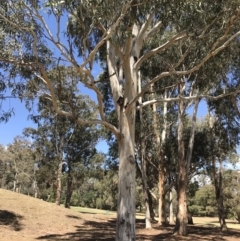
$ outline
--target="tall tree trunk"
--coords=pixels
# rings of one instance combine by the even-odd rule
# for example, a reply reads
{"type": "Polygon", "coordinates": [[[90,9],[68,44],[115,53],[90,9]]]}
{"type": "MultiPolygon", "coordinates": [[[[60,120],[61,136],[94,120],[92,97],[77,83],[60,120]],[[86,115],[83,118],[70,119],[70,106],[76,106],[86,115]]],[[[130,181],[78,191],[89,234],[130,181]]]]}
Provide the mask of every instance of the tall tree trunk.
{"type": "Polygon", "coordinates": [[[143,43],[143,34],[139,32],[138,27],[134,24],[130,24],[129,29],[133,33],[126,38],[125,51],[120,69],[121,71],[117,72],[116,57],[114,48],[111,43],[107,40],[107,62],[111,88],[114,100],[115,108],[117,113],[119,126],[118,126],[121,136],[117,135],[119,150],[119,174],[118,197],[117,219],[116,226],[116,234],[115,241],[135,241],[135,170],[135,124],[136,102],[131,102],[137,97],[137,88],[139,75],[138,74],[138,68],[136,65],[136,60],[138,60],[143,43]],[[124,94],[123,91],[123,83],[124,85],[124,94]],[[124,70],[124,78],[122,73],[124,70]]]}
{"type": "MultiPolygon", "coordinates": [[[[164,223],[165,221],[165,206],[164,201],[165,197],[164,192],[164,180],[165,174],[163,170],[162,162],[160,162],[158,163],[162,166],[159,167],[158,178],[159,197],[158,202],[158,213],[159,217],[158,222],[160,225],[164,223]]],[[[159,158],[162,159],[162,157],[159,158]]]]}
{"type": "MultiPolygon", "coordinates": [[[[153,195],[150,191],[149,188],[147,190],[149,203],[149,207],[150,213],[151,221],[155,221],[155,215],[153,205],[152,195],[153,195]]],[[[156,196],[154,194],[155,197],[153,197],[157,200],[156,196]]]]}
{"type": "MultiPolygon", "coordinates": [[[[159,158],[158,169],[158,188],[159,192],[158,207],[158,222],[160,225],[166,221],[165,206],[165,202],[164,204],[165,198],[164,184],[165,180],[164,161],[163,151],[162,150],[166,137],[167,119],[166,120],[167,108],[167,102],[164,103],[163,114],[164,122],[161,136],[161,140],[160,141],[160,136],[159,129],[157,123],[157,107],[156,102],[153,106],[153,112],[154,132],[156,145],[156,149],[158,153],[159,158]]],[[[165,99],[167,96],[167,91],[165,91],[165,99]]]]}
{"type": "MultiPolygon", "coordinates": [[[[135,106],[127,113],[125,108],[132,99],[136,96],[137,92],[137,83],[138,73],[136,69],[130,69],[128,64],[124,65],[126,82],[125,86],[124,99],[123,104],[120,104],[119,128],[121,132],[121,137],[118,138],[119,154],[119,174],[118,197],[117,219],[116,228],[116,241],[135,241],[135,174],[136,170],[135,163],[135,115],[136,113],[135,106]]],[[[131,57],[130,66],[134,66],[133,59],[131,57]]]]}
{"type": "Polygon", "coordinates": [[[119,171],[118,198],[117,220],[116,225],[116,241],[135,241],[135,162],[134,147],[132,139],[133,137],[130,132],[131,132],[130,126],[134,129],[135,121],[130,121],[130,118],[123,115],[122,118],[122,131],[123,137],[119,141],[119,154],[120,158],[119,171]]]}
{"type": "MultiPolygon", "coordinates": [[[[188,174],[186,168],[185,156],[185,152],[183,136],[183,129],[184,131],[183,123],[184,111],[184,109],[185,111],[183,99],[179,101],[178,114],[178,170],[177,183],[178,189],[177,187],[178,197],[177,195],[178,204],[177,211],[178,211],[177,215],[175,231],[178,235],[185,236],[187,235],[187,195],[186,197],[187,189],[187,184],[188,174]]],[[[183,90],[183,86],[180,86],[180,93],[182,94],[183,90]]]]}
{"type": "MultiPolygon", "coordinates": [[[[183,124],[183,118],[185,110],[183,99],[179,101],[178,122],[178,181],[178,211],[176,223],[175,232],[182,236],[186,236],[187,234],[188,215],[187,204],[187,195],[188,179],[188,175],[192,154],[194,143],[196,120],[197,112],[198,108],[199,100],[198,98],[195,102],[193,115],[192,118],[192,125],[191,129],[190,138],[187,151],[186,159],[185,161],[185,156],[183,134],[184,129],[183,124]]],[[[180,94],[184,93],[183,92],[183,86],[180,86],[180,94]]]]}
{"type": "Polygon", "coordinates": [[[59,157],[59,162],[57,172],[57,179],[56,194],[56,198],[55,203],[58,205],[60,205],[61,201],[61,191],[62,187],[61,183],[62,171],[62,158],[59,157]]]}
{"type": "Polygon", "coordinates": [[[161,225],[164,220],[163,206],[164,186],[164,180],[163,161],[162,163],[163,159],[162,158],[160,148],[161,150],[161,144],[159,135],[160,135],[157,123],[157,107],[155,102],[153,105],[153,119],[154,125],[153,123],[154,130],[155,142],[157,154],[159,158],[158,169],[158,223],[161,225]]]}
{"type": "Polygon", "coordinates": [[[73,180],[71,173],[71,169],[69,165],[69,167],[67,180],[67,184],[66,197],[65,204],[65,208],[70,208],[70,204],[72,193],[72,178],[73,180]]]}
{"type": "Polygon", "coordinates": [[[225,218],[224,206],[223,201],[222,184],[222,164],[220,161],[220,166],[218,174],[216,170],[216,164],[214,159],[213,161],[213,171],[215,188],[215,192],[217,204],[218,210],[218,214],[220,226],[221,231],[228,231],[228,230],[225,218]]]}
{"type": "MultiPolygon", "coordinates": [[[[146,133],[144,133],[144,123],[142,109],[139,110],[140,120],[140,146],[141,152],[140,150],[141,168],[141,173],[143,190],[145,207],[145,228],[148,229],[152,228],[151,221],[150,204],[149,197],[149,193],[147,179],[147,169],[146,156],[145,137],[146,133]]],[[[140,94],[141,90],[141,81],[140,74],[139,72],[138,85],[138,91],[140,94]]],[[[142,102],[142,98],[139,98],[139,103],[141,106],[142,102]]]]}
{"type": "Polygon", "coordinates": [[[144,197],[145,209],[145,228],[149,229],[152,228],[151,222],[150,205],[148,191],[147,177],[146,172],[146,165],[145,154],[145,150],[144,146],[141,145],[141,163],[142,181],[144,197]]]}

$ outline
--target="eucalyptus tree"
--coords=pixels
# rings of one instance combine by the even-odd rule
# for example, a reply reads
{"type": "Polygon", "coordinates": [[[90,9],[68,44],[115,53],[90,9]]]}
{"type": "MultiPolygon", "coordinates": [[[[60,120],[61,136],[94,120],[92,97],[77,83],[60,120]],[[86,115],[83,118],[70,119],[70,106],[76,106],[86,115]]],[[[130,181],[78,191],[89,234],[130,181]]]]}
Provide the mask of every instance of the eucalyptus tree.
{"type": "Polygon", "coordinates": [[[223,190],[225,205],[227,206],[228,210],[227,210],[229,214],[233,217],[240,223],[240,200],[239,196],[240,188],[240,171],[238,170],[225,170],[223,177],[223,185],[224,189],[223,190]]]}
{"type": "Polygon", "coordinates": [[[9,144],[8,147],[7,151],[9,152],[8,163],[11,167],[12,179],[13,187],[13,191],[28,194],[33,193],[32,187],[33,187],[35,179],[35,173],[34,152],[31,146],[31,142],[29,141],[25,138],[21,136],[17,136],[16,138],[15,136],[13,143],[9,144]]]}
{"type": "MultiPolygon", "coordinates": [[[[57,114],[74,118],[78,124],[99,124],[104,126],[114,133],[118,142],[119,150],[119,192],[116,240],[135,240],[135,161],[134,154],[136,101],[148,91],[151,85],[169,76],[186,76],[196,71],[211,58],[215,56],[240,34],[239,29],[235,28],[236,23],[239,18],[239,0],[218,2],[188,1],[141,1],[136,0],[114,1],[107,0],[79,1],[72,0],[64,1],[57,0],[41,1],[22,0],[14,1],[1,2],[0,20],[8,30],[2,29],[1,39],[4,45],[9,41],[14,41],[11,51],[1,51],[0,58],[1,63],[7,63],[7,70],[14,70],[22,76],[34,75],[45,84],[45,97],[51,100],[53,107],[57,114]],[[83,119],[74,112],[78,104],[70,99],[61,102],[61,95],[57,95],[55,90],[59,87],[49,77],[48,68],[50,59],[58,65],[60,63],[74,66],[79,75],[79,81],[96,94],[99,114],[95,119],[89,118],[83,119]],[[108,82],[111,86],[112,98],[119,122],[115,126],[105,118],[101,92],[97,87],[97,81],[93,73],[93,60],[100,59],[103,47],[105,51],[106,57],[103,64],[108,68],[108,82]],[[184,43],[186,47],[181,56],[173,55],[172,60],[162,61],[170,64],[163,65],[161,72],[146,82],[138,93],[138,85],[139,71],[148,59],[169,50],[173,46],[180,46],[184,43]],[[159,44],[156,48],[144,50],[143,46],[160,34],[165,37],[159,39],[159,44]],[[196,54],[196,58],[185,69],[179,68],[189,54],[196,54]],[[44,45],[43,40],[56,49],[53,55],[44,45]],[[203,54],[198,53],[199,46],[205,47],[203,54]],[[68,106],[70,110],[62,108],[64,105],[68,106]],[[48,24],[48,15],[52,24],[48,24]],[[67,26],[62,24],[67,21],[67,26]]],[[[158,99],[141,103],[141,108],[147,105],[152,104],[158,99]]],[[[184,215],[180,219],[180,227],[184,227],[184,215]]],[[[179,228],[178,233],[182,235],[186,235],[183,228],[179,228]]],[[[178,96],[175,100],[187,98],[178,96]]]]}
{"type": "MultiPolygon", "coordinates": [[[[211,163],[211,177],[214,184],[215,190],[216,200],[217,204],[220,227],[222,231],[227,231],[227,225],[225,219],[224,195],[223,194],[223,170],[224,172],[223,166],[224,162],[228,161],[230,157],[236,155],[237,147],[239,144],[240,139],[239,124],[239,120],[238,115],[234,116],[234,106],[232,106],[233,110],[229,115],[221,111],[223,110],[215,109],[215,116],[210,116],[209,124],[211,128],[210,131],[211,136],[209,137],[209,141],[211,148],[211,153],[208,159],[211,163]],[[230,119],[226,122],[226,117],[230,119]]],[[[231,100],[228,101],[231,102],[231,100]]]]}
{"type": "MultiPolygon", "coordinates": [[[[67,192],[66,203],[68,208],[71,199],[72,169],[72,163],[82,160],[84,163],[95,151],[95,147],[96,143],[100,137],[100,133],[98,129],[91,126],[81,126],[77,125],[75,120],[66,116],[59,115],[55,113],[49,100],[46,96],[42,95],[39,100],[38,105],[38,110],[39,114],[31,116],[32,120],[38,124],[37,130],[31,128],[25,129],[25,134],[31,136],[36,142],[36,144],[48,158],[56,159],[56,204],[60,205],[62,189],[62,178],[63,160],[66,159],[66,164],[68,165],[67,192]]],[[[95,110],[96,108],[95,102],[91,101],[88,97],[75,92],[78,78],[72,68],[68,67],[58,66],[57,68],[53,69],[49,72],[49,78],[57,85],[56,94],[58,94],[61,103],[63,103],[71,98],[71,101],[77,104],[77,108],[73,109],[75,114],[83,118],[87,118],[96,116],[95,110]]],[[[27,105],[30,109],[31,98],[34,99],[34,96],[41,87],[41,83],[36,85],[36,79],[31,79],[27,85],[27,91],[32,91],[28,95],[27,105]]],[[[69,111],[70,107],[64,109],[69,111]]]]}

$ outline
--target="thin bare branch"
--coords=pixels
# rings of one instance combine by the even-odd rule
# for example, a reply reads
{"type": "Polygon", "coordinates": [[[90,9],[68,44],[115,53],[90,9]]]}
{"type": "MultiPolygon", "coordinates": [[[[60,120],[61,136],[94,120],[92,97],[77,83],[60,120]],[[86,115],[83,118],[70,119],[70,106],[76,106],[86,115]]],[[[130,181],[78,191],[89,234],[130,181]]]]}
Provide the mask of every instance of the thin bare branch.
{"type": "Polygon", "coordinates": [[[120,15],[116,21],[106,33],[105,36],[103,36],[102,40],[99,41],[83,63],[82,63],[80,67],[83,68],[91,61],[92,57],[94,57],[99,48],[109,39],[111,38],[117,27],[121,21],[124,17],[127,12],[127,11],[131,6],[131,0],[130,3],[125,4],[122,10],[120,15]]]}
{"type": "Polygon", "coordinates": [[[156,99],[144,102],[143,104],[138,106],[138,109],[142,108],[146,106],[151,105],[158,102],[176,102],[180,100],[191,101],[191,100],[202,99],[207,99],[213,101],[215,101],[225,97],[237,95],[235,94],[240,93],[240,90],[236,90],[238,91],[235,91],[218,95],[219,96],[203,95],[198,95],[186,97],[182,96],[180,96],[173,98],[164,98],[156,99]]]}
{"type": "Polygon", "coordinates": [[[146,33],[145,38],[146,39],[147,39],[157,32],[157,30],[159,30],[162,26],[162,22],[160,22],[162,21],[158,22],[146,33]]]}
{"type": "Polygon", "coordinates": [[[186,31],[183,31],[173,36],[172,38],[162,45],[152,50],[151,50],[143,55],[139,59],[136,63],[136,68],[139,68],[144,61],[156,54],[159,53],[164,50],[168,47],[170,46],[177,41],[182,40],[183,40],[189,37],[189,36],[186,31]]]}

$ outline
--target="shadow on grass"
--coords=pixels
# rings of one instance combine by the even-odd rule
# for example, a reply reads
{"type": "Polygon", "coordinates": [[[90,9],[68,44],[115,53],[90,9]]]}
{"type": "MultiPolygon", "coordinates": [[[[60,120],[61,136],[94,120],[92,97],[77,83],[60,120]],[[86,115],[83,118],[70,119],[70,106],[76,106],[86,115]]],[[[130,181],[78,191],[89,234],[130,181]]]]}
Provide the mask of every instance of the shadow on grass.
{"type": "Polygon", "coordinates": [[[101,240],[110,241],[114,240],[115,236],[115,219],[104,222],[90,221],[85,221],[83,225],[81,226],[75,226],[75,232],[70,232],[63,234],[51,234],[38,237],[37,240],[52,240],[56,241],[61,240],[77,240],[92,241],[96,241],[101,240]]]}
{"type": "Polygon", "coordinates": [[[82,211],[78,211],[76,212],[86,214],[99,215],[103,215],[110,216],[114,214],[110,213],[110,211],[100,212],[94,212],[82,211]]]}
{"type": "MultiPolygon", "coordinates": [[[[236,221],[226,221],[227,225],[230,224],[232,224],[239,225],[240,223],[239,223],[236,221]]],[[[219,224],[219,222],[217,221],[213,221],[208,223],[215,224],[219,224]]]]}
{"type": "MultiPolygon", "coordinates": [[[[226,234],[222,234],[217,227],[213,228],[212,227],[192,226],[188,226],[189,234],[187,237],[183,237],[175,236],[172,234],[174,226],[165,227],[161,227],[156,224],[153,225],[153,229],[149,230],[145,230],[145,224],[142,219],[136,219],[136,227],[137,231],[136,240],[155,241],[163,240],[166,241],[183,241],[187,240],[190,241],[194,240],[215,241],[225,241],[229,240],[228,237],[232,237],[240,241],[240,231],[232,230],[232,229],[226,234]]],[[[110,241],[115,240],[116,219],[110,219],[107,221],[102,222],[94,221],[87,221],[81,226],[75,226],[76,229],[75,232],[71,232],[63,234],[52,234],[38,237],[37,239],[40,240],[58,241],[63,240],[69,241],[72,240],[97,241],[110,241]]]]}
{"type": "Polygon", "coordinates": [[[5,210],[0,210],[0,225],[8,226],[12,228],[15,231],[20,231],[24,228],[23,227],[21,223],[22,218],[23,220],[23,216],[15,214],[16,213],[5,210]]]}
{"type": "Polygon", "coordinates": [[[66,215],[66,217],[74,219],[76,219],[80,220],[81,218],[77,216],[73,215],[66,215]]]}

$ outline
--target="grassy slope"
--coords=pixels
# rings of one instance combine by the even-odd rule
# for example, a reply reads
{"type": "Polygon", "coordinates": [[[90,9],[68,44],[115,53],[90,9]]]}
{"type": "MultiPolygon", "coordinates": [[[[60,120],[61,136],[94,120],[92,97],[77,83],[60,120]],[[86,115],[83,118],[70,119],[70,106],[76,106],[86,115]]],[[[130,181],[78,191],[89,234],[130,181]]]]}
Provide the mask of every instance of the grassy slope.
{"type": "MultiPolygon", "coordinates": [[[[92,241],[103,240],[107,241],[114,240],[115,221],[116,213],[107,211],[87,208],[73,207],[71,210],[24,195],[1,189],[0,190],[0,241],[20,241],[47,240],[51,241],[64,240],[85,240],[92,241]]],[[[137,240],[169,240],[162,237],[171,236],[170,240],[217,240],[221,236],[215,228],[198,229],[202,226],[209,227],[217,225],[217,218],[194,218],[194,222],[197,226],[192,227],[192,234],[186,239],[173,238],[171,235],[172,231],[172,226],[166,229],[156,226],[151,230],[144,229],[144,223],[143,219],[139,224],[139,218],[144,219],[144,215],[137,215],[138,222],[137,227],[137,240]]],[[[230,241],[240,240],[240,232],[235,232],[225,239],[230,241]]],[[[240,229],[240,225],[235,222],[231,221],[227,224],[229,228],[240,229]]]]}
{"type": "MultiPolygon", "coordinates": [[[[86,215],[80,213],[73,210],[66,209],[63,207],[56,206],[55,204],[45,202],[41,200],[35,198],[5,190],[0,189],[0,240],[21,241],[35,240],[40,237],[45,236],[49,234],[56,234],[60,235],[75,232],[77,228],[83,227],[83,225],[86,230],[86,221],[95,219],[94,214],[90,214],[86,215]]],[[[46,239],[40,238],[42,240],[50,240],[46,239]]]]}

